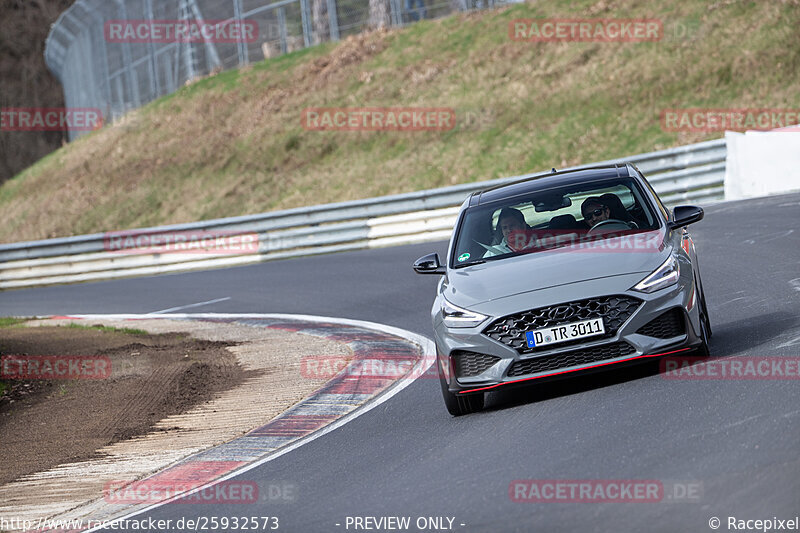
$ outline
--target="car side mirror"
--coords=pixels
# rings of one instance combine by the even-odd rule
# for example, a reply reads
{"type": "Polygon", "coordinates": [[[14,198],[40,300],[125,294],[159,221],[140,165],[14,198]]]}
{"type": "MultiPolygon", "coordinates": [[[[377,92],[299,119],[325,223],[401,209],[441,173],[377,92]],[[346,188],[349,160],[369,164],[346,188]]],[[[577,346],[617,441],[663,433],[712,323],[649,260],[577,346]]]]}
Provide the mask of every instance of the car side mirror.
{"type": "Polygon", "coordinates": [[[413,264],[414,271],[419,274],[446,274],[446,267],[440,264],[438,253],[431,253],[420,258],[413,264]]]}
{"type": "Polygon", "coordinates": [[[673,220],[669,224],[670,228],[673,229],[691,224],[702,220],[704,216],[704,212],[702,208],[694,206],[678,206],[674,208],[673,215],[673,220]]]}

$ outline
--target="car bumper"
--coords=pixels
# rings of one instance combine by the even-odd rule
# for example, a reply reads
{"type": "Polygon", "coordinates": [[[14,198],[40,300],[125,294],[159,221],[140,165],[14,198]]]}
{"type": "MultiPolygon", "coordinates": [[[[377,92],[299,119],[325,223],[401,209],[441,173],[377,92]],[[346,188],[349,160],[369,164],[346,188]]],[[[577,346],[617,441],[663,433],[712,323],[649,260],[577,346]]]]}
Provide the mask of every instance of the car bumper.
{"type": "MultiPolygon", "coordinates": [[[[555,345],[534,353],[521,353],[516,349],[483,333],[488,325],[504,315],[493,316],[476,328],[448,328],[434,315],[434,327],[440,373],[446,382],[450,392],[460,394],[494,391],[502,388],[566,378],[579,374],[609,369],[647,359],[683,353],[701,345],[699,307],[692,276],[673,286],[647,295],[629,290],[610,293],[589,293],[588,297],[628,296],[642,301],[611,337],[599,339],[588,338],[583,342],[563,346],[555,345]],[[653,327],[667,313],[673,313],[682,321],[680,334],[672,335],[670,331],[653,327]]],[[[532,309],[564,303],[563,295],[556,291],[536,295],[536,305],[526,307],[532,309]]],[[[524,306],[516,312],[525,311],[524,306]]]]}

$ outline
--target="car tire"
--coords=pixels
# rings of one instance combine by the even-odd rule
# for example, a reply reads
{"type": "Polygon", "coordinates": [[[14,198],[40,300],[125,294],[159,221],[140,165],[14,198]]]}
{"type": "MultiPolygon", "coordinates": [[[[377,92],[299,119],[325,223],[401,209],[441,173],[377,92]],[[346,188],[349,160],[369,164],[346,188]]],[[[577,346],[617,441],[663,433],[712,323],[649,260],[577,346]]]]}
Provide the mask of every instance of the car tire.
{"type": "Polygon", "coordinates": [[[711,338],[713,334],[711,327],[710,320],[703,289],[701,283],[700,285],[701,292],[700,303],[701,315],[703,319],[707,339],[711,338]]]}
{"type": "Polygon", "coordinates": [[[484,405],[484,393],[478,393],[463,395],[458,395],[449,391],[447,383],[441,373],[441,369],[439,369],[439,378],[445,405],[449,413],[453,416],[460,416],[480,411],[484,405]]]}
{"type": "Polygon", "coordinates": [[[700,335],[702,343],[696,351],[699,357],[705,358],[710,357],[710,353],[709,349],[708,340],[710,336],[710,331],[708,326],[709,320],[705,309],[705,305],[701,302],[700,311],[700,335]]]}
{"type": "Polygon", "coordinates": [[[705,291],[702,282],[702,278],[699,269],[699,262],[698,262],[695,274],[695,285],[699,290],[700,299],[699,300],[701,316],[704,320],[705,328],[706,340],[710,339],[713,334],[710,321],[707,305],[706,306],[705,291]]]}

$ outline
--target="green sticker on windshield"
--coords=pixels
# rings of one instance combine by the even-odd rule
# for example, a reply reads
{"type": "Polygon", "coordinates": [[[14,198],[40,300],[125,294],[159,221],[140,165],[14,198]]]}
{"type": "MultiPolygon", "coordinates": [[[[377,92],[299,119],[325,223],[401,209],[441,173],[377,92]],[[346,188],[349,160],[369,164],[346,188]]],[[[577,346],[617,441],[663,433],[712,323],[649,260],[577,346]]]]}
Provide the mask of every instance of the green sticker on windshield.
{"type": "Polygon", "coordinates": [[[458,257],[458,261],[461,262],[466,261],[468,258],[469,260],[470,255],[469,253],[463,253],[458,257]]]}

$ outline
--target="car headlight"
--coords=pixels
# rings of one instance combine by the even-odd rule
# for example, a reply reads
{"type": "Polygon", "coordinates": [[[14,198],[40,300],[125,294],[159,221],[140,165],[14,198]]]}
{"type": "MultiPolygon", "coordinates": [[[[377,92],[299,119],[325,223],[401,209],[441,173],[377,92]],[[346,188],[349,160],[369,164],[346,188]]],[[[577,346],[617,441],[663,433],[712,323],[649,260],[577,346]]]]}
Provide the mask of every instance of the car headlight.
{"type": "Polygon", "coordinates": [[[634,290],[645,293],[650,293],[678,283],[680,273],[679,262],[673,254],[657,269],[632,288],[634,290]]]}
{"type": "Polygon", "coordinates": [[[453,328],[467,328],[477,326],[487,319],[487,316],[471,311],[462,308],[454,305],[442,297],[441,302],[442,302],[441,309],[444,324],[448,327],[453,328]]]}

